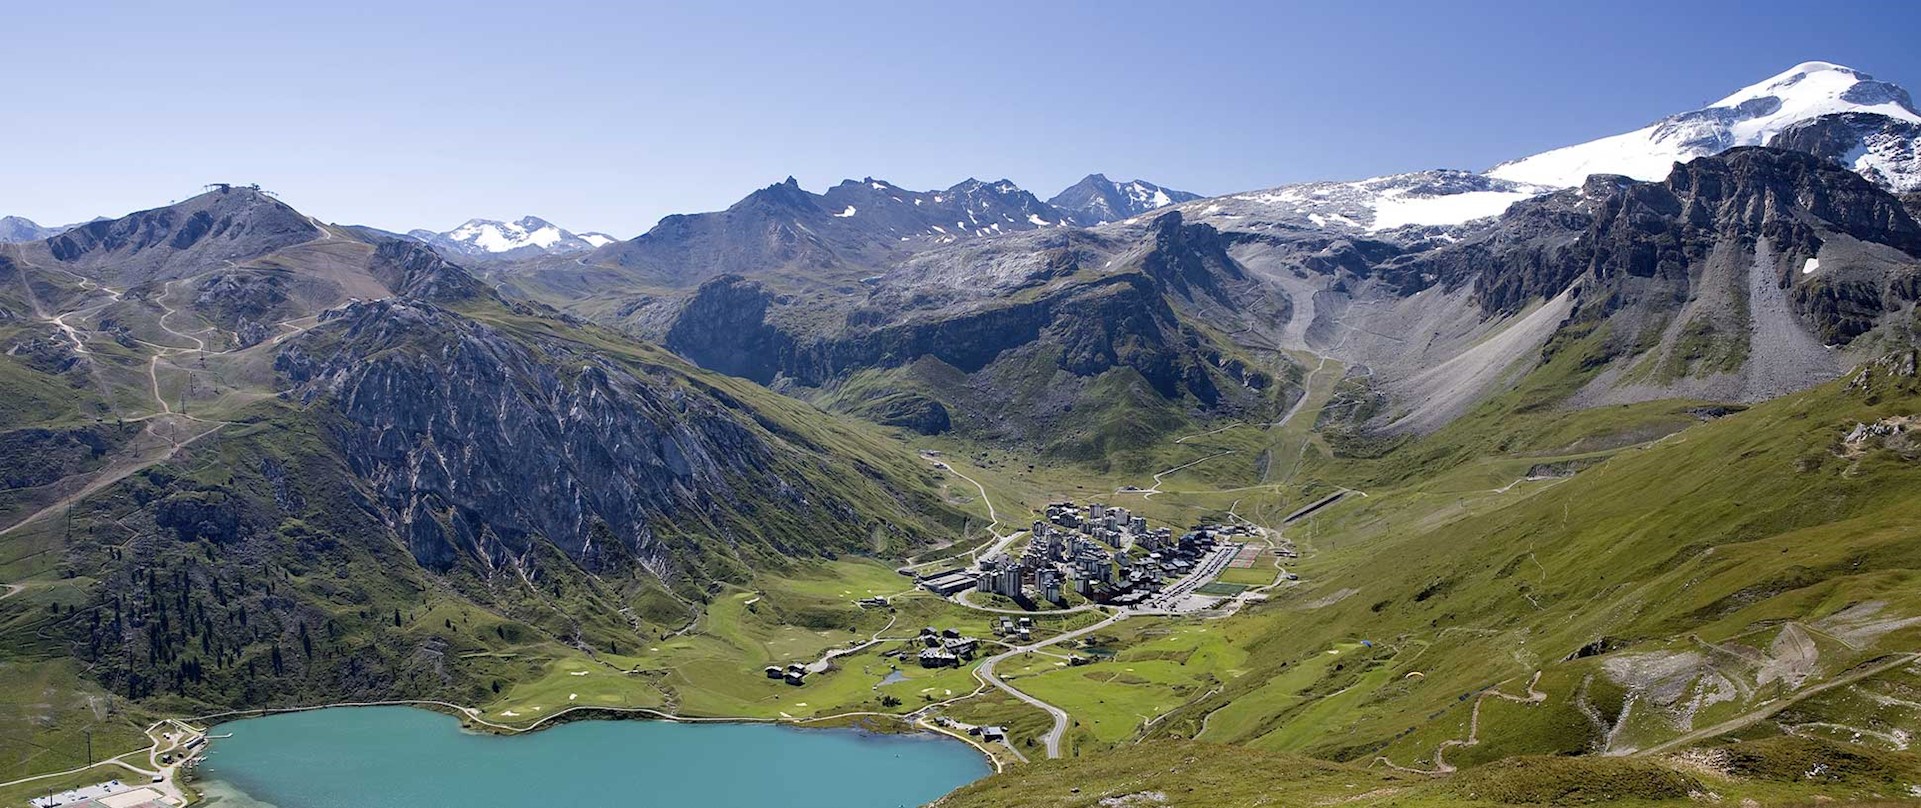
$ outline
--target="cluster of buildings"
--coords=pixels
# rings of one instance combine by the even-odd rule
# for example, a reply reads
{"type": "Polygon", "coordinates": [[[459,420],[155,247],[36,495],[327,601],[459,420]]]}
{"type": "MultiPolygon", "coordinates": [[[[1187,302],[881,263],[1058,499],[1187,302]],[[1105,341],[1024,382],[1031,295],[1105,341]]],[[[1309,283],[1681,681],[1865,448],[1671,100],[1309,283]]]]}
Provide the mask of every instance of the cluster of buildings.
{"type": "Polygon", "coordinates": [[[803,685],[808,672],[807,667],[799,663],[791,663],[784,668],[778,665],[767,666],[763,671],[768,679],[784,680],[789,685],[798,686],[803,685]]]}
{"type": "Polygon", "coordinates": [[[1199,527],[1177,536],[1167,527],[1149,528],[1145,519],[1124,508],[1092,503],[1083,507],[1068,501],[1047,505],[1044,519],[1033,523],[1028,544],[1018,557],[999,554],[982,559],[976,566],[921,578],[920,585],[944,597],[970,590],[1022,600],[1030,599],[1064,604],[1067,590],[1098,602],[1128,605],[1149,599],[1169,581],[1191,574],[1202,560],[1229,534],[1245,528],[1199,527]]]}
{"type": "Polygon", "coordinates": [[[1200,527],[1176,537],[1165,535],[1150,536],[1136,544],[1135,553],[1121,562],[1115,587],[1101,600],[1117,605],[1134,605],[1155,597],[1169,582],[1183,579],[1195,571],[1198,564],[1221,544],[1224,538],[1216,529],[1200,527]]]}
{"type": "Polygon", "coordinates": [[[1094,502],[1083,508],[1070,502],[1050,503],[1045,510],[1046,521],[1035,523],[1037,536],[1042,526],[1052,526],[1071,531],[1076,531],[1114,547],[1122,547],[1128,537],[1150,533],[1145,518],[1133,515],[1127,508],[1107,506],[1094,502]]]}
{"type": "Polygon", "coordinates": [[[1084,508],[1065,502],[1047,505],[1044,520],[1033,522],[1029,542],[1020,557],[995,556],[980,561],[973,589],[1017,599],[1031,597],[1058,604],[1065,602],[1065,592],[1070,588],[1085,598],[1101,599],[1119,589],[1131,561],[1127,551],[1132,547],[1164,544],[1173,539],[1168,528],[1149,528],[1144,517],[1134,515],[1125,508],[1091,504],[1084,508]]]}
{"type": "Polygon", "coordinates": [[[979,639],[963,636],[957,629],[950,628],[938,631],[932,627],[922,628],[918,638],[923,647],[918,655],[920,666],[928,668],[957,667],[966,661],[971,661],[979,647],[979,639]]]}
{"type": "Polygon", "coordinates": [[[936,716],[933,720],[936,725],[964,731],[970,736],[977,737],[989,742],[999,742],[1007,739],[1007,730],[1001,726],[991,726],[973,725],[958,721],[946,716],[936,716]]]}
{"type": "Polygon", "coordinates": [[[1015,618],[1003,616],[994,621],[992,628],[996,636],[1009,639],[1018,639],[1022,641],[1031,641],[1034,624],[1032,617],[1019,617],[1017,622],[1015,618]]]}

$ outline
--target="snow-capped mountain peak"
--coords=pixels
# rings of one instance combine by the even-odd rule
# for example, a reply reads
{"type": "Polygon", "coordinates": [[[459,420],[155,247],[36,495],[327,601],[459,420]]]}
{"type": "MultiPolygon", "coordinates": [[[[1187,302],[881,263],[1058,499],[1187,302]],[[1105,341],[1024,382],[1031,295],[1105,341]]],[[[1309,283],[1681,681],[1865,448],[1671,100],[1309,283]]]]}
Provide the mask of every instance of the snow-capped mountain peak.
{"type": "Polygon", "coordinates": [[[1126,219],[1149,211],[1200,198],[1197,194],[1165,188],[1142,180],[1116,182],[1099,173],[1088,176],[1049,200],[1049,204],[1070,215],[1074,222],[1087,226],[1126,219]]]}
{"type": "Polygon", "coordinates": [[[1810,61],[1739,90],[1705,108],[1670,116],[1639,130],[1553,150],[1496,166],[1487,173],[1496,178],[1561,187],[1579,186],[1590,174],[1621,174],[1644,180],[1664,179],[1674,163],[1714,154],[1737,146],[1768,145],[1776,135],[1793,126],[1828,115],[1855,113],[1879,115],[1898,122],[1921,123],[1909,94],[1899,86],[1877,80],[1857,70],[1828,62],[1810,61]]]}
{"type": "Polygon", "coordinates": [[[602,233],[575,234],[538,217],[528,216],[512,222],[484,219],[473,219],[452,230],[441,233],[416,229],[410,235],[445,251],[470,258],[521,257],[536,254],[559,254],[577,252],[599,247],[619,240],[602,233]]]}
{"type": "Polygon", "coordinates": [[[447,234],[448,239],[467,243],[487,252],[500,253],[531,246],[545,249],[553,247],[565,237],[561,229],[543,220],[533,217],[526,217],[511,223],[487,220],[471,220],[447,234]]]}
{"type": "Polygon", "coordinates": [[[1711,107],[1737,108],[1746,103],[1774,98],[1780,102],[1781,112],[1804,117],[1846,111],[1862,111],[1905,116],[1912,120],[1920,121],[1905,90],[1848,67],[1827,62],[1805,62],[1766,80],[1742,89],[1714,103],[1711,107]]]}

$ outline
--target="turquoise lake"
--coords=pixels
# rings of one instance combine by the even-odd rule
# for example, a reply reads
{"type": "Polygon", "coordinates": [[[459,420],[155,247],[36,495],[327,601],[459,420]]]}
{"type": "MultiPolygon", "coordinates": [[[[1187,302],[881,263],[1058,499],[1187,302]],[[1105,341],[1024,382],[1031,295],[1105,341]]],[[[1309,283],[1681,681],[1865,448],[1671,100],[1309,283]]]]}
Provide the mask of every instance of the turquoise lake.
{"type": "Polygon", "coordinates": [[[932,735],[879,735],[846,729],[812,730],[762,724],[680,724],[652,721],[580,721],[521,736],[494,736],[464,732],[454,717],[407,707],[329,708],[240,720],[219,725],[211,734],[233,736],[213,740],[197,786],[220,808],[267,805],[283,808],[518,808],[537,805],[732,808],[786,807],[885,808],[921,805],[992,772],[984,757],[963,742],[932,735]]]}

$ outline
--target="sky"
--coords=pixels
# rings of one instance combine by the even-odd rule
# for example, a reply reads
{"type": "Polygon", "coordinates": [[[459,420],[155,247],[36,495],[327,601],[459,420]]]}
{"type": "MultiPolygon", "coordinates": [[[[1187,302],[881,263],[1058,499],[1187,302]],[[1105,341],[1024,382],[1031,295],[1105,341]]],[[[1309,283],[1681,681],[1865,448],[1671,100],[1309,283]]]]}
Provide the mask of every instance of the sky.
{"type": "Polygon", "coordinates": [[[467,219],[539,215],[570,229],[633,237],[668,213],[715,210],[791,174],[812,191],[868,175],[915,189],[1006,178],[1046,198],[1093,171],[1208,194],[1441,167],[1471,169],[1629,129],[1699,106],[1807,60],[1834,61],[1921,91],[1921,4],[1751,0],[1747,2],[1206,2],[754,2],[665,4],[565,2],[181,3],[12,4],[0,18],[7,33],[0,60],[10,102],[0,141],[10,171],[0,185],[0,211],[53,225],[164,205],[213,182],[257,183],[321,220],[394,229],[450,229],[467,219]]]}

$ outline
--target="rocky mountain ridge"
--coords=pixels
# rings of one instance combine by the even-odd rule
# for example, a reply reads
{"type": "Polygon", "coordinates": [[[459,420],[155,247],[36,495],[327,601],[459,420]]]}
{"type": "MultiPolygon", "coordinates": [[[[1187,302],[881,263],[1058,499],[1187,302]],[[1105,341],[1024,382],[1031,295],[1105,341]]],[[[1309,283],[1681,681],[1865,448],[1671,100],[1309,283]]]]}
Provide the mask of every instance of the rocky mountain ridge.
{"type": "MultiPolygon", "coordinates": [[[[1040,446],[1068,455],[1097,459],[1099,447],[1119,448],[1115,437],[1089,429],[1103,407],[1137,407],[1183,424],[1191,411],[1213,417],[1231,413],[1257,413],[1275,405],[1276,372],[1256,365],[1185,320],[1169,298],[1224,297],[1235,269],[1216,233],[1207,225],[1187,225],[1176,212],[1154,222],[1155,239],[1140,247],[1073,230],[1033,232],[1010,244],[995,239],[967,243],[1009,258],[993,283],[961,279],[935,290],[936,274],[952,265],[911,262],[874,280],[864,296],[817,304],[778,294],[761,281],[732,274],[712,279],[678,307],[659,337],[664,345],[704,366],[738,375],[887,424],[931,434],[956,429],[978,438],[1040,446]],[[880,399],[841,394],[879,384],[880,399]],[[1129,393],[1111,388],[1139,385],[1129,393]]],[[[1138,446],[1152,431],[1129,436],[1122,443],[1138,446]]]]}
{"type": "Polygon", "coordinates": [[[1092,226],[1133,217],[1176,204],[1201,198],[1198,194],[1166,188],[1139,179],[1122,182],[1110,180],[1103,174],[1091,174],[1047,201],[1049,205],[1066,214],[1073,223],[1083,226],[1092,226]]]}

